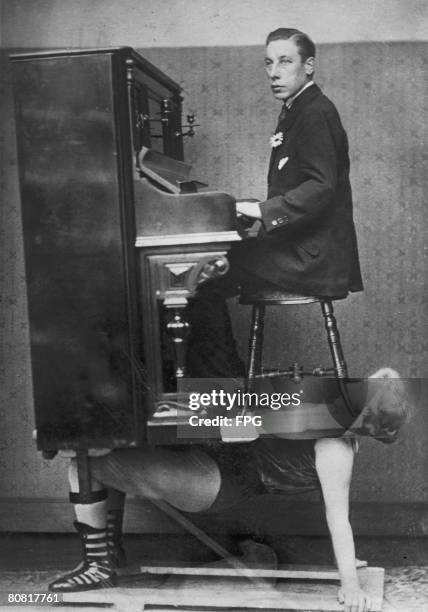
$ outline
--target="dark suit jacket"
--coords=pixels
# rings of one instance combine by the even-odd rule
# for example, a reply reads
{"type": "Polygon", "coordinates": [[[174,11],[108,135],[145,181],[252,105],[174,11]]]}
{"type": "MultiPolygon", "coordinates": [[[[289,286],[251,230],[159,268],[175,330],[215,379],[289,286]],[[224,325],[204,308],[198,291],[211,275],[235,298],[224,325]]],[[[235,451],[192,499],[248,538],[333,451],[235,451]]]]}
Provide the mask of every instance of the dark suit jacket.
{"type": "Polygon", "coordinates": [[[348,291],[358,291],[363,289],[358,256],[357,244],[352,212],[352,198],[349,177],[349,163],[347,138],[335,106],[321,91],[314,83],[297,97],[285,118],[279,122],[276,132],[283,132],[283,142],[272,150],[268,179],[268,199],[261,203],[263,228],[257,239],[241,243],[234,252],[238,264],[254,274],[293,292],[309,295],[339,297],[346,295],[348,291]]]}

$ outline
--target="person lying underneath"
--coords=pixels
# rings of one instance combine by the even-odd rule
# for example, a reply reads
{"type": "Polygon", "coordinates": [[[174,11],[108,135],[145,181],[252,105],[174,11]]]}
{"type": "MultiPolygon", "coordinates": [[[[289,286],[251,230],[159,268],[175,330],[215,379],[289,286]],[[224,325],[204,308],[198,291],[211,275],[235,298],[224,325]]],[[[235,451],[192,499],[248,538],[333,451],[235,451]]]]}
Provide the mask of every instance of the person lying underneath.
{"type": "Polygon", "coordinates": [[[206,444],[175,447],[145,447],[114,450],[105,455],[90,457],[94,502],[87,504],[79,504],[76,460],[70,459],[69,478],[76,517],[75,526],[82,540],[85,557],[76,568],[53,581],[49,587],[52,591],[70,592],[114,586],[117,582],[116,570],[122,560],[121,527],[125,492],[151,499],[160,499],[187,513],[217,513],[263,493],[286,493],[319,489],[324,499],[326,518],[340,577],[339,600],[343,602],[346,610],[369,611],[371,603],[368,595],[361,590],[358,579],[353,534],[349,519],[349,494],[354,457],[358,448],[358,434],[369,435],[385,441],[395,440],[399,429],[409,418],[408,404],[404,397],[404,388],[396,372],[385,367],[372,376],[386,380],[396,379],[396,385],[381,385],[382,392],[370,393],[369,401],[360,406],[361,415],[344,436],[313,439],[283,439],[279,437],[261,437],[254,442],[233,444],[213,441],[206,444]]]}

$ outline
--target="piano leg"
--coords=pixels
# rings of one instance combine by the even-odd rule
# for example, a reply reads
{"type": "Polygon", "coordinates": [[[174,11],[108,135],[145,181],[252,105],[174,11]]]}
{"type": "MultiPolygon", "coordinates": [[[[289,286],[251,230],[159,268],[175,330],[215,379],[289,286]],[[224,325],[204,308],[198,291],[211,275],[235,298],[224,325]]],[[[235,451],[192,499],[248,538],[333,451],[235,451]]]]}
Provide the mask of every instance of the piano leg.
{"type": "Polygon", "coordinates": [[[84,504],[92,503],[90,462],[87,449],[77,450],[76,453],[77,470],[79,487],[79,503],[84,504]]]}

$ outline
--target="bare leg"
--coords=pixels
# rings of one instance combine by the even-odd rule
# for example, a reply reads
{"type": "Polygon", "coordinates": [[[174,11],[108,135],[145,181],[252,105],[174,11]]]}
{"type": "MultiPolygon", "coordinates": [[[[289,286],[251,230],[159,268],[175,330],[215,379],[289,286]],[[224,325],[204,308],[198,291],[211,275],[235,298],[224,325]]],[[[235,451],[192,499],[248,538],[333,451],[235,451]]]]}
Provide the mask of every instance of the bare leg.
{"type": "MultiPolygon", "coordinates": [[[[56,591],[73,591],[92,589],[116,584],[115,562],[108,530],[108,510],[120,513],[123,509],[124,495],[119,492],[137,494],[147,498],[162,499],[182,510],[190,512],[198,512],[208,509],[213,503],[220,489],[221,481],[220,471],[215,461],[199,449],[186,448],[179,450],[147,447],[139,449],[126,449],[114,451],[108,455],[91,459],[91,470],[92,492],[97,493],[109,486],[109,498],[89,504],[75,503],[77,521],[75,525],[81,537],[84,549],[84,559],[75,569],[50,583],[50,589],[56,591]]],[[[72,459],[69,470],[70,487],[73,493],[78,493],[79,487],[76,461],[72,459]]]]}
{"type": "MultiPolygon", "coordinates": [[[[179,509],[189,512],[199,512],[208,509],[214,501],[220,488],[221,478],[217,465],[213,459],[198,449],[187,449],[177,450],[166,448],[145,447],[137,449],[124,449],[116,450],[105,456],[91,458],[92,491],[99,491],[109,486],[109,495],[107,500],[89,504],[75,504],[76,517],[78,521],[97,528],[105,527],[107,519],[107,509],[119,509],[123,507],[124,493],[137,494],[147,498],[161,498],[179,509]]],[[[72,492],[79,492],[76,461],[72,459],[69,470],[70,488],[72,492]]]]}
{"type": "Polygon", "coordinates": [[[198,512],[206,510],[212,505],[218,493],[221,483],[221,476],[216,462],[204,452],[198,449],[186,448],[176,450],[169,448],[146,447],[137,449],[122,449],[114,451],[108,455],[91,459],[91,470],[94,482],[114,489],[148,498],[162,499],[179,509],[189,512],[198,512]]]}
{"type": "MultiPolygon", "coordinates": [[[[75,504],[74,507],[77,521],[98,529],[105,528],[107,519],[107,499],[102,501],[90,504],[75,504]]],[[[74,493],[79,491],[76,460],[72,459],[69,468],[69,477],[70,491],[74,493]]],[[[92,491],[99,491],[105,488],[96,478],[92,478],[92,491]]]]}
{"type": "MultiPolygon", "coordinates": [[[[91,478],[92,499],[99,500],[89,504],[75,503],[74,508],[78,520],[74,523],[81,540],[83,551],[83,559],[73,570],[57,578],[49,585],[49,589],[58,592],[72,592],[105,587],[115,585],[117,580],[115,570],[111,558],[111,554],[107,534],[107,496],[103,486],[97,479],[91,478]]],[[[79,487],[77,463],[74,458],[69,465],[69,480],[73,501],[79,502],[79,487]]]]}

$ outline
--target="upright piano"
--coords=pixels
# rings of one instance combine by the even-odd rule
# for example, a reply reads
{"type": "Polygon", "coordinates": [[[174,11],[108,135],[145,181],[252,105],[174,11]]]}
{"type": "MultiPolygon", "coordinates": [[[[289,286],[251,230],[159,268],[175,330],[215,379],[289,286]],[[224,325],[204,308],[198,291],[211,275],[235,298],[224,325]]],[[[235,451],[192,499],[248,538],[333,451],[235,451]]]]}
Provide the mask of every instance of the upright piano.
{"type": "Polygon", "coordinates": [[[233,242],[240,239],[236,226],[234,200],[230,195],[202,188],[183,159],[182,102],[179,85],[129,47],[34,53],[12,56],[16,111],[16,119],[31,347],[34,403],[38,448],[48,454],[60,449],[80,450],[136,446],[146,441],[181,441],[170,434],[177,397],[177,380],[184,377],[183,341],[186,325],[183,314],[188,299],[193,296],[205,265],[220,274],[227,270],[227,251],[233,242]],[[171,344],[164,351],[165,336],[171,344]],[[162,420],[159,413],[171,418],[162,420]]]}

